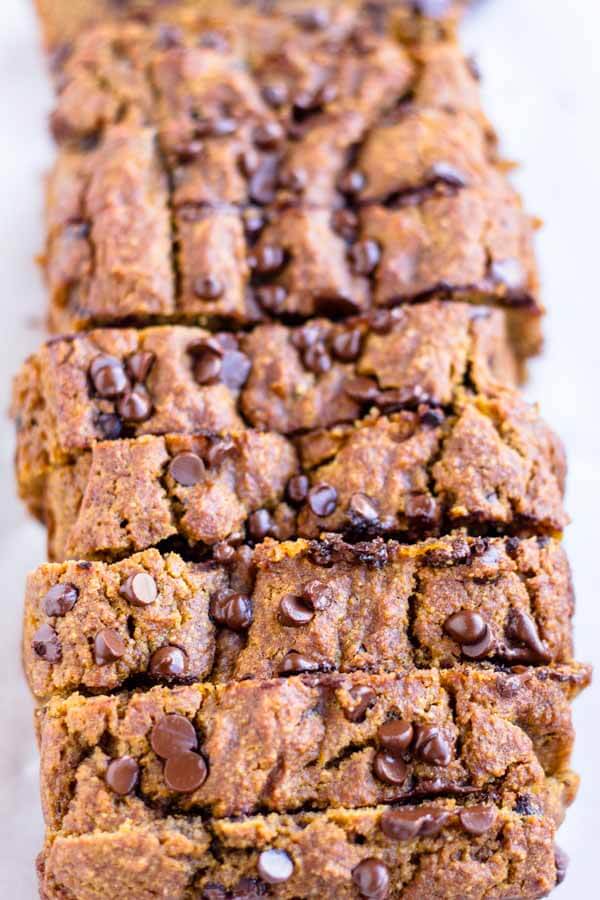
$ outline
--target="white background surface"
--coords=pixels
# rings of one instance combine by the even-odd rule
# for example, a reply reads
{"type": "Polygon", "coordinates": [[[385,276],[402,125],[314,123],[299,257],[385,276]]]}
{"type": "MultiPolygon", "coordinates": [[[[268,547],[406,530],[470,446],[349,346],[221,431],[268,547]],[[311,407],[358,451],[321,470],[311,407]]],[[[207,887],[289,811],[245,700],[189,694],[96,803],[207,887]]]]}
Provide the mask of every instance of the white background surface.
{"type": "MultiPolygon", "coordinates": [[[[528,395],[541,401],[544,414],[566,440],[570,461],[568,508],[574,520],[567,537],[578,595],[577,646],[579,658],[600,664],[600,601],[596,596],[600,579],[600,189],[600,6],[596,0],[482,0],[464,28],[465,47],[475,51],[484,75],[486,109],[499,130],[507,156],[524,164],[515,177],[530,209],[547,222],[538,242],[548,309],[546,354],[533,365],[528,395]]],[[[32,258],[41,246],[41,177],[52,156],[44,125],[51,101],[29,0],[0,0],[0,288],[4,310],[0,336],[0,413],[8,408],[11,373],[40,341],[45,299],[32,258]]],[[[20,674],[19,647],[23,584],[26,573],[44,558],[44,540],[41,528],[27,519],[15,496],[11,470],[13,446],[12,425],[0,417],[0,558],[2,567],[0,617],[0,899],[31,900],[37,896],[32,861],[43,840],[37,785],[37,759],[31,724],[32,706],[20,674]]],[[[594,688],[577,701],[575,710],[578,732],[576,766],[583,775],[583,788],[559,839],[573,859],[567,882],[553,895],[561,900],[599,897],[600,732],[598,692],[594,688]]]]}

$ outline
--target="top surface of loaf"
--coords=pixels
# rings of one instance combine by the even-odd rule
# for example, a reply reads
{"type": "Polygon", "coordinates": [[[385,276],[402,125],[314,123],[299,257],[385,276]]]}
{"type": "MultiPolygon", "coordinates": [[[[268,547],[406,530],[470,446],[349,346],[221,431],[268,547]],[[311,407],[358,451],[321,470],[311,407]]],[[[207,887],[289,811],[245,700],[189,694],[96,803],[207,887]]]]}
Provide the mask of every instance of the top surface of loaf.
{"type": "Polygon", "coordinates": [[[476,75],[451,38],[406,46],[358,23],[356,12],[336,5],[324,28],[299,27],[297,18],[242,12],[231,18],[193,15],[186,27],[134,21],[101,25],[85,32],[62,56],[56,68],[58,99],[51,126],[63,148],[48,183],[46,273],[51,296],[51,325],[58,331],[104,324],[222,319],[241,325],[279,316],[341,315],[436,296],[484,300],[508,307],[528,323],[518,334],[523,356],[539,346],[539,299],[530,223],[498,160],[493,132],[481,111],[476,75]]]}
{"type": "MultiPolygon", "coordinates": [[[[322,0],[317,6],[305,0],[258,0],[247,2],[239,0],[153,0],[35,0],[47,47],[54,51],[59,50],[82,31],[95,24],[132,18],[146,21],[156,18],[169,21],[177,20],[190,14],[217,12],[224,17],[245,17],[255,14],[272,16],[282,13],[309,27],[319,27],[339,5],[333,0],[322,0]]],[[[454,25],[464,10],[468,0],[385,0],[375,3],[362,0],[346,0],[345,7],[380,27],[388,27],[403,40],[421,39],[424,35],[435,34],[454,25]]]]}

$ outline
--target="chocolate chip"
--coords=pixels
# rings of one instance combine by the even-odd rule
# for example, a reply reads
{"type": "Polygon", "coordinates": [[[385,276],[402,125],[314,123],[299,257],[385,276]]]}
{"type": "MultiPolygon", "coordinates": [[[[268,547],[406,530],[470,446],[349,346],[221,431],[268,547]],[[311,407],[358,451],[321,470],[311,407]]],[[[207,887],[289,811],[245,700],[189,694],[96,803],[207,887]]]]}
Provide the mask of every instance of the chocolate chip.
{"type": "Polygon", "coordinates": [[[376,858],[366,858],[355,867],[352,872],[352,879],[363,898],[373,898],[373,900],[384,900],[387,896],[389,891],[390,883],[389,871],[385,864],[376,858]]]}
{"type": "Polygon", "coordinates": [[[115,414],[99,414],[97,421],[97,426],[104,440],[116,440],[121,436],[123,427],[122,419],[115,414]]]}
{"type": "Polygon", "coordinates": [[[270,274],[279,270],[283,265],[285,261],[285,253],[281,246],[273,244],[265,244],[257,249],[251,262],[252,266],[261,274],[270,274]]]}
{"type": "Polygon", "coordinates": [[[324,345],[320,343],[316,343],[304,350],[303,358],[303,362],[306,369],[318,375],[327,373],[331,368],[331,359],[324,345]]]}
{"type": "Polygon", "coordinates": [[[319,483],[311,488],[308,495],[308,504],[312,512],[319,517],[326,517],[333,514],[337,506],[338,499],[337,490],[331,485],[324,483],[319,483]]]}
{"type": "Polygon", "coordinates": [[[361,192],[364,188],[366,184],[366,177],[360,170],[350,170],[342,175],[342,176],[338,181],[338,188],[342,193],[350,195],[355,195],[361,192]]]}
{"type": "Polygon", "coordinates": [[[196,730],[189,720],[178,714],[169,714],[162,717],[154,726],[151,733],[150,742],[153,750],[160,758],[166,759],[179,753],[197,749],[198,744],[196,730]]]}
{"type": "Polygon", "coordinates": [[[113,760],[109,764],[105,775],[106,782],[113,792],[120,796],[124,796],[132,792],[138,783],[139,777],[139,766],[136,760],[130,756],[124,756],[113,760]]]}
{"type": "Polygon", "coordinates": [[[308,324],[291,332],[291,340],[294,346],[301,350],[305,350],[322,340],[323,336],[323,330],[321,326],[308,324]]]}
{"type": "Polygon", "coordinates": [[[375,240],[367,239],[358,242],[351,247],[349,253],[350,259],[354,273],[358,275],[366,276],[371,274],[377,266],[381,258],[381,249],[379,245],[375,240]]]}
{"type": "Polygon", "coordinates": [[[345,240],[349,242],[354,241],[356,237],[359,223],[358,216],[351,210],[345,209],[335,210],[332,216],[332,229],[345,240]]]}
{"type": "Polygon", "coordinates": [[[351,702],[350,707],[344,709],[345,718],[352,723],[358,723],[363,722],[368,709],[373,706],[376,701],[376,694],[372,689],[366,686],[356,686],[349,691],[349,695],[351,702]]]}
{"type": "Polygon", "coordinates": [[[235,631],[243,631],[251,626],[253,619],[253,610],[251,598],[243,593],[229,593],[225,591],[219,593],[212,598],[210,612],[212,617],[217,624],[235,631]]]}
{"type": "Polygon", "coordinates": [[[278,884],[286,882],[292,876],[294,869],[294,863],[290,856],[283,850],[269,849],[264,851],[259,855],[257,867],[260,878],[268,884],[278,884]]]}
{"type": "Polygon", "coordinates": [[[73,609],[78,598],[79,591],[75,586],[69,583],[63,583],[55,585],[48,590],[43,599],[43,605],[46,615],[61,617],[65,615],[73,609]]]}
{"type": "Polygon", "coordinates": [[[282,312],[284,307],[287,296],[287,291],[282,285],[264,285],[256,289],[256,296],[259,303],[263,309],[272,314],[278,314],[282,312]]]}
{"type": "Polygon", "coordinates": [[[223,137],[233,135],[237,130],[238,126],[236,121],[230,117],[221,117],[213,120],[210,131],[212,135],[216,137],[223,137]]]}
{"type": "Polygon", "coordinates": [[[33,650],[38,657],[49,663],[55,663],[61,660],[62,654],[62,648],[57,634],[54,628],[47,624],[43,624],[38,628],[33,637],[32,642],[32,646],[33,650]]]}
{"type": "Polygon", "coordinates": [[[442,161],[436,161],[430,168],[427,174],[427,181],[440,182],[452,188],[462,188],[466,187],[468,180],[464,173],[460,172],[457,168],[446,162],[442,161]]]}
{"type": "Polygon", "coordinates": [[[187,666],[187,655],[181,648],[174,646],[165,646],[155,651],[151,656],[148,670],[151,676],[167,680],[176,678],[180,678],[186,674],[187,666]]]}
{"type": "Polygon", "coordinates": [[[262,96],[267,104],[275,108],[279,108],[287,102],[288,98],[288,89],[286,84],[282,82],[272,82],[274,83],[265,84],[262,88],[262,96]]]}
{"type": "Polygon", "coordinates": [[[344,362],[351,362],[356,360],[359,356],[361,351],[362,335],[360,329],[350,329],[352,330],[343,331],[337,334],[332,341],[332,351],[335,357],[344,362]]]}
{"type": "Polygon", "coordinates": [[[151,416],[153,408],[150,397],[146,389],[141,385],[137,385],[133,390],[125,393],[117,402],[117,411],[120,417],[127,422],[142,422],[146,420],[151,416]]]}
{"type": "Polygon", "coordinates": [[[525,285],[526,279],[523,268],[519,260],[515,258],[510,258],[502,260],[496,260],[491,263],[490,268],[490,276],[494,282],[506,288],[509,293],[517,293],[523,290],[525,285]]]}
{"type": "Polygon", "coordinates": [[[369,323],[372,330],[376,333],[382,335],[388,334],[391,331],[394,324],[394,319],[391,311],[384,309],[373,311],[370,317],[369,323]]]}
{"type": "Polygon", "coordinates": [[[531,617],[521,610],[512,609],[510,613],[506,631],[507,636],[510,640],[523,645],[523,648],[513,647],[504,647],[502,655],[509,661],[519,663],[548,663],[552,658],[539,635],[536,624],[531,617]]]}
{"type": "Polygon", "coordinates": [[[286,494],[289,501],[295,505],[300,505],[305,501],[308,495],[310,483],[308,477],[305,475],[295,475],[288,481],[286,489],[286,494]]]}
{"type": "Polygon", "coordinates": [[[407,768],[403,760],[386,752],[380,751],[375,756],[373,766],[373,772],[378,779],[388,784],[395,785],[400,785],[405,782],[407,775],[407,768]]]}
{"type": "Polygon", "coordinates": [[[169,789],[179,793],[190,793],[198,789],[205,782],[208,775],[208,767],[203,757],[198,753],[191,751],[184,751],[172,756],[169,756],[165,763],[164,772],[165,783],[169,789]]]}
{"type": "Polygon", "coordinates": [[[313,8],[297,14],[296,20],[301,27],[309,31],[316,31],[325,29],[329,23],[329,14],[327,10],[322,8],[313,8]]]}
{"type": "Polygon", "coordinates": [[[326,584],[318,579],[314,579],[304,585],[302,593],[302,597],[307,604],[315,611],[321,611],[327,609],[333,600],[333,593],[331,588],[326,584]]]}
{"type": "Polygon", "coordinates": [[[444,421],[444,414],[442,410],[432,407],[424,407],[423,409],[419,409],[419,420],[421,424],[427,427],[438,427],[442,425],[444,421]]]}
{"type": "Polygon", "coordinates": [[[256,126],[253,132],[253,139],[255,144],[262,150],[272,150],[276,149],[283,139],[285,135],[282,127],[278,122],[270,121],[256,126]]]}
{"type": "Polygon", "coordinates": [[[269,535],[273,526],[273,520],[268,510],[264,509],[259,509],[251,514],[248,519],[248,534],[252,541],[259,542],[269,535]]]}
{"type": "Polygon", "coordinates": [[[303,169],[296,168],[286,172],[280,173],[279,180],[280,185],[285,188],[294,193],[301,193],[306,187],[308,180],[307,172],[303,169]]]}
{"type": "Polygon", "coordinates": [[[250,359],[243,352],[236,350],[232,350],[225,353],[221,361],[220,376],[221,382],[232,391],[236,391],[242,388],[248,379],[252,366],[250,359]]]}
{"type": "Polygon", "coordinates": [[[344,384],[344,392],[352,399],[362,404],[370,403],[376,400],[379,394],[379,390],[377,384],[371,379],[363,376],[359,376],[347,380],[344,384]]]}
{"type": "Polygon", "coordinates": [[[379,514],[375,501],[366,494],[358,491],[351,496],[349,504],[349,512],[351,517],[365,523],[372,523],[378,520],[379,514]]]}
{"type": "Polygon", "coordinates": [[[217,468],[230,456],[236,451],[236,445],[232,439],[227,437],[220,439],[214,439],[209,448],[205,456],[206,462],[210,468],[217,468]]]}
{"type": "Polygon", "coordinates": [[[452,756],[451,746],[443,735],[440,735],[437,726],[431,725],[418,725],[415,729],[414,754],[422,761],[428,764],[445,767],[449,764],[452,756]]]}
{"type": "Polygon", "coordinates": [[[459,813],[458,817],[461,824],[465,831],[472,835],[479,836],[488,831],[494,824],[496,820],[496,811],[493,807],[483,806],[476,806],[462,809],[459,813]]]}
{"type": "Polygon", "coordinates": [[[212,275],[196,278],[193,284],[194,293],[200,298],[207,300],[215,300],[222,296],[224,289],[223,285],[217,277],[212,275]]]}
{"type": "Polygon", "coordinates": [[[399,757],[409,749],[413,739],[414,731],[412,723],[404,720],[391,720],[379,726],[378,733],[378,739],[381,747],[392,756],[399,757]]]}
{"type": "Polygon", "coordinates": [[[489,627],[481,615],[473,611],[467,610],[462,610],[449,616],[445,621],[443,627],[444,632],[453,640],[460,644],[463,655],[476,660],[484,657],[492,645],[492,639],[489,627]]]}
{"type": "Polygon", "coordinates": [[[317,662],[309,657],[295,651],[291,651],[286,654],[281,663],[279,670],[280,675],[286,675],[299,674],[305,672],[315,671],[318,667],[317,662]]]}
{"type": "Polygon", "coordinates": [[[94,658],[97,665],[102,666],[112,663],[123,657],[126,651],[126,646],[123,640],[118,633],[113,629],[107,628],[100,631],[96,636],[94,642],[94,658]]]}
{"type": "Polygon", "coordinates": [[[196,454],[191,452],[182,452],[173,458],[169,466],[169,473],[174,480],[179,484],[186,487],[190,487],[195,485],[203,480],[206,472],[204,463],[200,457],[196,454]]]}
{"type": "Polygon", "coordinates": [[[557,886],[563,882],[566,876],[569,864],[569,858],[565,851],[556,845],[555,848],[556,883],[557,886]]]}
{"type": "Polygon", "coordinates": [[[259,209],[255,207],[246,208],[242,213],[242,220],[245,232],[251,237],[255,237],[262,229],[266,223],[265,214],[259,209]]]}
{"type": "Polygon", "coordinates": [[[130,603],[135,606],[143,607],[153,604],[157,598],[158,592],[156,582],[152,576],[144,572],[138,572],[129,576],[120,588],[120,594],[130,603]]]}
{"type": "Polygon", "coordinates": [[[122,362],[114,357],[106,355],[100,355],[93,360],[90,366],[90,377],[96,391],[101,397],[114,398],[128,390],[129,386],[129,381],[122,362]]]}
{"type": "Polygon", "coordinates": [[[222,363],[222,352],[212,346],[204,345],[193,348],[194,362],[193,369],[195,380],[201,385],[215,383],[220,378],[222,363]]]}
{"type": "Polygon", "coordinates": [[[148,377],[153,366],[156,360],[156,354],[150,351],[140,351],[129,356],[126,361],[126,367],[131,377],[135,382],[144,383],[148,377]]]}
{"type": "Polygon", "coordinates": [[[405,511],[407,519],[412,523],[417,523],[422,527],[434,524],[438,517],[438,507],[435,499],[429,495],[425,494],[416,494],[408,496],[406,500],[405,511]]]}
{"type": "MultiPolygon", "coordinates": [[[[271,160],[267,159],[261,163],[256,171],[249,180],[248,187],[249,198],[254,203],[264,206],[271,204],[275,200],[278,181],[276,167],[271,160]]],[[[260,230],[265,225],[265,218],[259,221],[258,214],[254,214],[250,217],[246,216],[244,219],[246,230],[253,234],[260,230]],[[256,226],[250,231],[249,224],[252,223],[256,226]],[[257,224],[261,221],[260,228],[257,224]]]]}
{"type": "Polygon", "coordinates": [[[220,564],[226,565],[232,562],[236,555],[235,547],[225,541],[221,541],[213,546],[213,557],[216,562],[220,564]]]}
{"type": "Polygon", "coordinates": [[[311,622],[316,612],[305,602],[303,598],[292,594],[287,594],[282,597],[279,607],[278,617],[281,624],[288,627],[301,627],[311,622]]]}
{"type": "Polygon", "coordinates": [[[384,811],[380,821],[380,827],[384,834],[393,840],[402,841],[410,840],[419,835],[428,836],[434,836],[439,833],[444,825],[450,817],[450,812],[436,807],[419,807],[417,808],[389,808],[384,811]]]}

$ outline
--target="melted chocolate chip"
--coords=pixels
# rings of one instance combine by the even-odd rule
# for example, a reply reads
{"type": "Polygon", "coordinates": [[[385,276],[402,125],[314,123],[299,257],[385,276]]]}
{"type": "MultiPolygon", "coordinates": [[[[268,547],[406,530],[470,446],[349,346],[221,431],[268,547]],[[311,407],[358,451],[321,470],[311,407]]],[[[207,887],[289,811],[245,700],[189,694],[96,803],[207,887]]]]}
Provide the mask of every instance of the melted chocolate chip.
{"type": "Polygon", "coordinates": [[[375,270],[381,258],[381,249],[379,245],[375,240],[367,239],[358,242],[351,247],[349,254],[353,270],[358,275],[368,276],[375,270]]]}
{"type": "Polygon", "coordinates": [[[174,480],[183,487],[191,487],[204,480],[206,470],[204,463],[197,454],[189,452],[183,452],[174,457],[169,466],[169,473],[174,480]]]}
{"type": "Polygon", "coordinates": [[[271,274],[278,271],[284,265],[285,259],[285,254],[283,248],[278,245],[272,244],[265,244],[256,250],[255,254],[251,261],[253,267],[261,274],[271,274]]]}
{"type": "Polygon", "coordinates": [[[414,730],[412,723],[404,720],[391,720],[379,726],[378,733],[378,738],[380,746],[391,756],[399,757],[408,750],[413,740],[414,730]]]}
{"type": "Polygon", "coordinates": [[[97,426],[103,439],[108,440],[117,440],[121,436],[123,428],[123,423],[120,417],[115,414],[103,414],[98,415],[97,422],[97,426]]]}
{"type": "Polygon", "coordinates": [[[234,593],[222,592],[212,597],[210,612],[212,617],[217,624],[235,631],[243,631],[251,626],[253,619],[253,610],[251,598],[245,594],[233,592],[234,593]]]}
{"type": "Polygon", "coordinates": [[[292,594],[287,594],[282,597],[279,607],[278,617],[281,624],[287,627],[301,627],[311,622],[314,617],[315,613],[314,609],[305,602],[303,598],[292,594]]]}
{"type": "Polygon", "coordinates": [[[222,351],[218,348],[212,345],[203,345],[193,348],[193,353],[194,357],[193,368],[194,377],[198,384],[202,385],[211,384],[217,382],[221,374],[222,360],[222,351]]]}
{"type": "Polygon", "coordinates": [[[364,721],[367,710],[375,704],[377,698],[374,690],[366,686],[356,686],[349,691],[349,696],[352,704],[349,707],[344,709],[344,714],[347,720],[353,723],[359,723],[364,721]]]}
{"type": "Polygon", "coordinates": [[[351,210],[345,209],[335,210],[332,216],[332,229],[345,240],[351,242],[355,240],[357,234],[359,223],[358,216],[351,210]]]}
{"type": "Polygon", "coordinates": [[[366,184],[366,177],[360,170],[350,170],[341,177],[338,182],[338,188],[342,193],[353,196],[359,194],[364,188],[366,184]]]}
{"type": "Polygon", "coordinates": [[[304,475],[296,475],[289,479],[286,489],[286,494],[289,501],[293,504],[298,506],[305,502],[308,495],[310,484],[308,477],[304,475]]]}
{"type": "Polygon", "coordinates": [[[113,629],[107,628],[102,630],[96,635],[94,643],[94,658],[97,665],[102,666],[110,664],[118,660],[123,657],[126,651],[126,646],[123,640],[118,633],[113,629]]]}
{"type": "Polygon", "coordinates": [[[62,617],[72,610],[78,598],[79,592],[75,586],[69,583],[63,583],[55,585],[48,590],[43,599],[43,607],[46,614],[50,617],[62,617]]]}
{"type": "Polygon", "coordinates": [[[281,663],[279,670],[280,675],[291,675],[314,671],[319,667],[317,662],[309,657],[295,651],[291,651],[286,654],[281,663]]]}
{"type": "Polygon", "coordinates": [[[510,641],[522,645],[521,647],[504,647],[502,654],[504,658],[511,662],[520,663],[539,663],[544,664],[550,662],[551,658],[546,646],[540,638],[536,625],[532,618],[521,610],[512,609],[509,616],[506,633],[510,641]]]}
{"type": "Polygon", "coordinates": [[[256,289],[256,297],[261,307],[266,311],[272,314],[278,314],[282,312],[284,308],[287,295],[286,289],[280,285],[264,285],[256,289]]]}
{"type": "Polygon", "coordinates": [[[462,610],[448,617],[444,623],[443,630],[449,637],[460,645],[463,655],[476,660],[484,657],[491,648],[493,641],[489,627],[481,615],[473,611],[467,610],[462,610]]]}
{"type": "Polygon", "coordinates": [[[156,361],[156,354],[150,351],[139,351],[129,356],[126,361],[127,370],[134,382],[140,383],[144,383],[148,377],[156,361]]]}
{"type": "Polygon", "coordinates": [[[370,403],[376,400],[379,394],[379,389],[377,384],[371,379],[363,376],[359,376],[347,380],[344,384],[344,392],[352,399],[362,404],[370,403]]]}
{"type": "Polygon", "coordinates": [[[306,369],[318,375],[327,373],[331,368],[331,359],[324,345],[320,343],[316,343],[304,350],[303,358],[303,362],[306,369]]]}
{"type": "Polygon", "coordinates": [[[196,278],[193,285],[194,292],[199,298],[207,300],[215,300],[223,295],[224,287],[220,280],[215,276],[211,275],[196,278]]]}
{"type": "Polygon", "coordinates": [[[266,150],[275,150],[284,138],[284,132],[282,127],[278,122],[270,121],[261,124],[255,127],[253,134],[254,143],[261,149],[266,150]]]}
{"type": "Polygon", "coordinates": [[[222,383],[232,391],[237,391],[243,387],[249,376],[252,366],[250,359],[244,354],[237,350],[232,350],[225,353],[221,361],[220,374],[220,379],[222,383]]]}
{"type": "Polygon", "coordinates": [[[62,656],[62,650],[60,641],[54,628],[47,624],[42,624],[36,631],[32,639],[32,647],[35,654],[41,659],[49,663],[54,663],[59,662],[62,656]]]}
{"type": "Polygon", "coordinates": [[[376,858],[367,858],[360,862],[352,871],[352,879],[360,893],[361,897],[368,898],[372,898],[372,900],[383,900],[388,896],[390,885],[390,881],[389,872],[385,864],[376,858]]]}
{"type": "Polygon", "coordinates": [[[413,808],[389,808],[384,811],[380,821],[380,827],[384,834],[392,840],[403,841],[410,840],[419,835],[428,836],[434,836],[439,833],[451,815],[448,811],[435,807],[424,807],[413,808]]]}
{"type": "Polygon", "coordinates": [[[314,579],[305,584],[303,588],[302,595],[303,600],[315,611],[321,611],[327,609],[333,600],[333,591],[328,585],[318,579],[314,579]]]}
{"type": "Polygon", "coordinates": [[[406,516],[409,521],[423,527],[434,524],[438,517],[438,507],[435,499],[427,494],[416,494],[407,497],[405,509],[406,516]]]}
{"type": "Polygon", "coordinates": [[[450,762],[452,755],[451,747],[446,738],[439,733],[439,729],[433,725],[420,725],[415,727],[414,753],[420,760],[428,764],[437,766],[446,767],[450,762]]]}
{"type": "Polygon", "coordinates": [[[198,753],[191,751],[184,751],[175,755],[169,756],[165,763],[164,772],[165,783],[169,789],[179,793],[191,793],[199,788],[205,782],[208,775],[208,767],[203,757],[198,753]]]}
{"type": "Polygon", "coordinates": [[[373,523],[377,521],[379,516],[379,512],[375,501],[366,494],[358,491],[351,496],[349,504],[349,511],[351,518],[358,520],[360,522],[369,523],[373,523]]]}
{"type": "Polygon", "coordinates": [[[496,811],[493,807],[479,806],[463,808],[459,813],[459,820],[464,830],[473,835],[480,836],[492,828],[496,820],[496,811]]]}
{"type": "Polygon", "coordinates": [[[135,606],[144,607],[154,603],[158,595],[158,590],[155,579],[145,572],[138,572],[129,576],[120,588],[120,594],[130,603],[135,606]]]}
{"type": "Polygon", "coordinates": [[[197,749],[198,744],[198,738],[194,727],[188,719],[178,714],[167,714],[157,721],[152,730],[150,738],[150,742],[153,750],[160,758],[166,759],[179,753],[197,749]]]}
{"type": "Polygon", "coordinates": [[[380,751],[375,756],[373,764],[373,771],[376,777],[385,783],[393,785],[403,785],[407,776],[407,767],[403,760],[386,752],[380,751]]]}
{"type": "Polygon", "coordinates": [[[185,676],[187,669],[187,655],[181,648],[174,646],[165,646],[155,651],[151,656],[148,671],[151,676],[157,678],[164,680],[176,679],[185,676]]]}
{"type": "Polygon", "coordinates": [[[259,857],[257,867],[260,878],[268,884],[279,884],[288,881],[292,876],[294,869],[294,863],[290,856],[283,850],[269,849],[262,852],[259,857]]]}
{"type": "Polygon", "coordinates": [[[338,333],[334,338],[331,347],[333,353],[336,358],[344,362],[351,362],[356,360],[359,356],[361,351],[362,335],[360,329],[352,329],[338,333]]]}
{"type": "Polygon", "coordinates": [[[248,519],[248,532],[250,539],[255,542],[259,542],[269,535],[273,527],[273,521],[271,515],[267,509],[260,509],[252,513],[248,519]]]}
{"type": "Polygon", "coordinates": [[[336,489],[332,486],[325,483],[319,483],[311,488],[308,495],[308,504],[312,512],[319,517],[326,517],[333,514],[337,506],[338,495],[336,489]]]}
{"type": "Polygon", "coordinates": [[[112,760],[109,764],[107,769],[105,778],[107,784],[113,792],[120,796],[124,796],[132,792],[135,788],[139,779],[139,766],[136,760],[130,756],[125,756],[112,760]]]}
{"type": "Polygon", "coordinates": [[[129,389],[129,381],[122,362],[114,357],[106,355],[97,356],[91,363],[89,373],[96,392],[102,397],[111,398],[115,398],[129,389]]]}
{"type": "Polygon", "coordinates": [[[127,391],[123,396],[118,399],[117,406],[117,411],[120,417],[127,422],[139,423],[147,420],[151,416],[153,409],[152,403],[149,394],[143,385],[137,385],[132,391],[127,391]]]}

